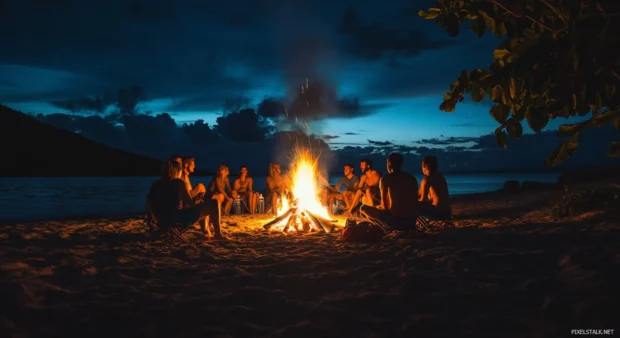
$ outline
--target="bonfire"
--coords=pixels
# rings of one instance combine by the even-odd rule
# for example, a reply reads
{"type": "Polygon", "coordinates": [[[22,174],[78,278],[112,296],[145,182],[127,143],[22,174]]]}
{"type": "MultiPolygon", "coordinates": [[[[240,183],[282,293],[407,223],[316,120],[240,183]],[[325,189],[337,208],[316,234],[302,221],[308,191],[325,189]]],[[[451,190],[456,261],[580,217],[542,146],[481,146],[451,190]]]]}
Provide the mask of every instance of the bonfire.
{"type": "Polygon", "coordinates": [[[318,197],[319,189],[317,186],[318,177],[317,162],[312,156],[310,152],[300,152],[298,151],[293,163],[291,172],[289,174],[292,178],[292,189],[290,199],[286,196],[282,197],[281,203],[277,210],[277,217],[263,227],[267,230],[274,229],[286,232],[303,231],[332,232],[334,227],[328,214],[327,207],[321,204],[318,197]]]}

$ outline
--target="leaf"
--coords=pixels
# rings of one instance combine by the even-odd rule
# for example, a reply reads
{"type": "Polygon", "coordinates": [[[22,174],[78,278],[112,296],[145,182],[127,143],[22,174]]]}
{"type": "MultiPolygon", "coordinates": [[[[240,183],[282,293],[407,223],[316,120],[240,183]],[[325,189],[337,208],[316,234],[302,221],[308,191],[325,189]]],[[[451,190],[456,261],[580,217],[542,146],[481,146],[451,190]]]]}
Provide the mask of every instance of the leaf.
{"type": "Polygon", "coordinates": [[[495,32],[495,23],[494,19],[490,17],[487,13],[483,11],[479,11],[479,12],[483,19],[487,27],[491,32],[495,32]]]}
{"type": "Polygon", "coordinates": [[[444,99],[444,100],[440,105],[439,109],[445,112],[453,112],[455,108],[456,104],[456,100],[452,99],[454,98],[450,98],[448,99],[444,99]]]}
{"type": "Polygon", "coordinates": [[[512,78],[510,80],[510,96],[513,100],[517,98],[517,92],[515,80],[516,79],[512,78]]]}
{"type": "Polygon", "coordinates": [[[490,95],[490,99],[495,102],[499,101],[500,98],[501,100],[501,88],[498,84],[491,89],[490,95]]]}
{"type": "Polygon", "coordinates": [[[503,124],[505,123],[507,118],[509,114],[509,108],[506,106],[502,104],[496,104],[490,109],[490,113],[491,115],[498,123],[503,124]]]}
{"type": "Polygon", "coordinates": [[[479,102],[483,100],[484,98],[485,92],[483,88],[479,87],[472,89],[472,94],[471,94],[473,103],[474,102],[479,102]]]}
{"type": "Polygon", "coordinates": [[[603,126],[611,123],[615,124],[616,119],[620,117],[620,110],[609,110],[605,112],[604,113],[593,116],[591,120],[593,125],[598,126],[603,126]]]}
{"type": "Polygon", "coordinates": [[[526,111],[526,117],[528,124],[532,130],[538,133],[546,126],[549,120],[549,117],[545,109],[537,108],[533,108],[526,111]]]}
{"type": "Polygon", "coordinates": [[[424,19],[428,20],[429,19],[433,19],[438,17],[441,12],[441,10],[437,8],[429,8],[429,10],[428,11],[420,10],[418,11],[418,15],[424,19]]]}
{"type": "Polygon", "coordinates": [[[521,124],[517,119],[511,118],[506,122],[506,129],[508,133],[512,138],[517,139],[521,137],[523,132],[523,128],[521,124]]]}
{"type": "Polygon", "coordinates": [[[611,157],[620,157],[620,142],[612,142],[612,143],[608,151],[607,155],[611,157]]]}
{"type": "Polygon", "coordinates": [[[583,122],[572,124],[565,124],[560,126],[558,131],[556,135],[561,137],[572,136],[577,133],[579,133],[584,129],[591,124],[591,118],[590,120],[583,122]]]}
{"type": "Polygon", "coordinates": [[[505,56],[509,54],[509,51],[506,49],[496,49],[495,51],[494,49],[493,55],[494,59],[499,60],[503,59],[505,56]]]}
{"type": "Polygon", "coordinates": [[[474,22],[470,27],[470,31],[474,32],[478,37],[482,37],[484,35],[486,26],[483,18],[479,17],[477,17],[474,22]]]}
{"type": "Polygon", "coordinates": [[[452,14],[445,18],[445,27],[447,31],[450,36],[454,37],[458,36],[458,35],[460,31],[460,22],[456,14],[452,14]]]}
{"type": "Polygon", "coordinates": [[[495,130],[496,141],[498,145],[504,148],[507,148],[507,136],[506,132],[501,129],[501,127],[495,130]]]}
{"type": "Polygon", "coordinates": [[[495,35],[499,37],[501,37],[507,34],[507,30],[505,25],[504,22],[498,22],[500,23],[496,23],[495,35]]]}
{"type": "Polygon", "coordinates": [[[548,167],[553,167],[569,159],[578,147],[579,145],[580,133],[576,133],[568,140],[557,147],[549,156],[545,161],[544,165],[548,167]]]}

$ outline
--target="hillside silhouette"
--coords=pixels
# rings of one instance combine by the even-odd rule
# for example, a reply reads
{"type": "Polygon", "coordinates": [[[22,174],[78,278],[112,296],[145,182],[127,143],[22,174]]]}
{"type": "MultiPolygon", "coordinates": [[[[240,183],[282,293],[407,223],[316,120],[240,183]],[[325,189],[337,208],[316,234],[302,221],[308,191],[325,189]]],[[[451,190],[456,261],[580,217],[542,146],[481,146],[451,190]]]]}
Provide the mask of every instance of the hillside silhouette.
{"type": "Polygon", "coordinates": [[[0,176],[149,176],[158,175],[161,167],[161,161],[151,158],[116,149],[93,141],[77,134],[44,124],[25,114],[0,104],[0,149],[4,165],[0,167],[0,176]]]}

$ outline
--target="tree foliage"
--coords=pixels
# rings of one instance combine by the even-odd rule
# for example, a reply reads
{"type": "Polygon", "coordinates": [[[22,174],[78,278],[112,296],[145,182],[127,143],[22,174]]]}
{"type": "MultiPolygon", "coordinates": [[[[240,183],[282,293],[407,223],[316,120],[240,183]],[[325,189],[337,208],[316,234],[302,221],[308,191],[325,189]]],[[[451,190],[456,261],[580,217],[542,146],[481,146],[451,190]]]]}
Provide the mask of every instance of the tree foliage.
{"type": "MultiPolygon", "coordinates": [[[[464,22],[470,22],[469,30],[481,37],[487,32],[503,39],[493,52],[493,60],[488,69],[475,69],[471,71],[462,71],[459,77],[451,85],[440,106],[441,111],[452,112],[468,93],[474,102],[480,102],[487,96],[494,104],[489,113],[500,125],[495,131],[498,144],[507,148],[507,135],[518,139],[523,133],[522,123],[524,119],[534,132],[540,132],[550,120],[561,117],[586,116],[591,117],[584,122],[562,125],[557,133],[560,137],[570,137],[556,149],[544,163],[548,166],[554,166],[568,159],[578,147],[581,133],[586,128],[611,124],[620,130],[620,54],[616,51],[620,45],[620,0],[436,0],[436,7],[418,11],[423,19],[433,19],[453,37],[458,35],[464,22]]],[[[620,142],[614,142],[607,153],[611,156],[620,156],[620,142]]]]}

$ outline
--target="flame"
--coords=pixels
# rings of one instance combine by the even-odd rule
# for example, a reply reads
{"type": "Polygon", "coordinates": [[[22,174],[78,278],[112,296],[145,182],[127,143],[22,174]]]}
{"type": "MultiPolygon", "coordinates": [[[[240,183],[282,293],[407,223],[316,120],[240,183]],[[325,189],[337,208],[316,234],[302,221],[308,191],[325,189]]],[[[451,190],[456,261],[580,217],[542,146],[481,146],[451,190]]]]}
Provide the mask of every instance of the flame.
{"type": "Polygon", "coordinates": [[[300,209],[306,210],[318,216],[328,219],[330,218],[327,207],[321,204],[320,199],[318,195],[322,187],[318,186],[319,179],[318,164],[309,151],[303,151],[297,150],[292,162],[291,169],[288,174],[292,184],[291,188],[292,200],[288,200],[288,197],[283,197],[280,205],[277,211],[277,216],[283,215],[295,201],[300,209]]]}

